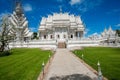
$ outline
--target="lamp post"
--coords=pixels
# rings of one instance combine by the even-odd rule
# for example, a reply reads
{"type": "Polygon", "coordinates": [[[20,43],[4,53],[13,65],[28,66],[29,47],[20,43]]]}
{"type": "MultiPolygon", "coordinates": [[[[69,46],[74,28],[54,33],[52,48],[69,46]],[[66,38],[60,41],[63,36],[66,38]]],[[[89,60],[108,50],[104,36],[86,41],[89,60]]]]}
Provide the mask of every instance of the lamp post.
{"type": "Polygon", "coordinates": [[[84,56],[82,53],[82,60],[84,56]]]}
{"type": "Polygon", "coordinates": [[[43,76],[44,74],[44,65],[45,65],[43,60],[42,66],[43,76]]]}
{"type": "Polygon", "coordinates": [[[50,64],[50,59],[51,55],[49,53],[49,62],[50,64]]]}
{"type": "Polygon", "coordinates": [[[51,57],[49,53],[49,59],[51,57]]]}
{"type": "Polygon", "coordinates": [[[98,80],[102,80],[102,74],[99,61],[98,62],[97,64],[98,68],[98,80]]]}

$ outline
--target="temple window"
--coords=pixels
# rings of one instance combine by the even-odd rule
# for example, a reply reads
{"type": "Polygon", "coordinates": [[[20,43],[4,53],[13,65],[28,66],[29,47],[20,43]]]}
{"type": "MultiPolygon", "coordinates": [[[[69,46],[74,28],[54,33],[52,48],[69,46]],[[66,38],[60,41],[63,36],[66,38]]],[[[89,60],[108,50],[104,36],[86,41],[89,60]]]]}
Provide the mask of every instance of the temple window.
{"type": "Polygon", "coordinates": [[[71,35],[71,38],[73,38],[73,35],[71,35]]]}
{"type": "Polygon", "coordinates": [[[64,35],[64,38],[66,38],[66,35],[64,35]]]}
{"type": "Polygon", "coordinates": [[[60,38],[59,34],[58,36],[57,34],[57,38],[60,38]]]}
{"type": "Polygon", "coordinates": [[[46,35],[44,35],[44,39],[46,39],[46,35]]]}
{"type": "Polygon", "coordinates": [[[53,35],[51,35],[50,37],[52,40],[53,36],[53,35]]]}
{"type": "Polygon", "coordinates": [[[77,32],[75,32],[75,36],[77,37],[77,32]]]}

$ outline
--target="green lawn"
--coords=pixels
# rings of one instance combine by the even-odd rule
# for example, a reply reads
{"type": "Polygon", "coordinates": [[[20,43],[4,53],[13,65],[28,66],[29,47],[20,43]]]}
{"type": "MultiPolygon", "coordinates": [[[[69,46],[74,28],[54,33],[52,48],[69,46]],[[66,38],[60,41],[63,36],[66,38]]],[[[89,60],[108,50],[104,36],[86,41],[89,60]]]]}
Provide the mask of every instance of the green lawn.
{"type": "Polygon", "coordinates": [[[100,61],[101,65],[102,72],[104,76],[108,78],[110,80],[120,80],[120,48],[113,48],[99,47],[87,47],[89,48],[85,48],[82,50],[77,50],[73,51],[75,55],[76,55],[81,58],[82,53],[84,56],[83,58],[86,63],[87,63],[95,69],[97,70],[97,64],[98,60],[100,61]]]}
{"type": "Polygon", "coordinates": [[[17,49],[13,49],[11,50],[12,54],[9,56],[0,57],[0,80],[37,80],[37,78],[41,70],[42,66],[41,67],[43,60],[46,64],[47,60],[48,62],[49,54],[52,55],[52,52],[51,51],[47,51],[41,50],[37,48],[19,48],[17,49]]]}

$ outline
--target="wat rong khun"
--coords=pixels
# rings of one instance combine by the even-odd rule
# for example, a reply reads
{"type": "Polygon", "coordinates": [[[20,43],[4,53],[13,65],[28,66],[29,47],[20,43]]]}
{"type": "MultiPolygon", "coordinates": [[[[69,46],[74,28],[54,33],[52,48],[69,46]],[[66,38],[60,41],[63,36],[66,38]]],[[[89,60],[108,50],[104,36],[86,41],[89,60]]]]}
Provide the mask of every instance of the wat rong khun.
{"type": "Polygon", "coordinates": [[[76,16],[72,14],[66,13],[68,12],[64,13],[63,14],[62,10],[61,8],[59,13],[53,13],[53,15],[48,15],[48,17],[42,17],[42,19],[40,23],[38,31],[38,36],[37,34],[38,39],[35,40],[31,39],[33,36],[33,32],[30,32],[27,19],[26,18],[23,12],[22,6],[20,2],[16,3],[16,6],[13,12],[13,13],[10,14],[9,19],[10,23],[12,23],[8,26],[10,26],[9,34],[12,38],[13,37],[9,45],[10,48],[17,47],[40,48],[48,48],[52,49],[61,48],[67,48],[69,49],[87,46],[105,46],[116,47],[120,47],[120,36],[119,38],[117,34],[116,36],[116,31],[112,30],[111,26],[110,25],[109,29],[104,29],[104,30],[99,36],[97,35],[93,35],[89,37],[86,38],[84,35],[85,33],[85,27],[82,21],[80,16],[76,16]]]}

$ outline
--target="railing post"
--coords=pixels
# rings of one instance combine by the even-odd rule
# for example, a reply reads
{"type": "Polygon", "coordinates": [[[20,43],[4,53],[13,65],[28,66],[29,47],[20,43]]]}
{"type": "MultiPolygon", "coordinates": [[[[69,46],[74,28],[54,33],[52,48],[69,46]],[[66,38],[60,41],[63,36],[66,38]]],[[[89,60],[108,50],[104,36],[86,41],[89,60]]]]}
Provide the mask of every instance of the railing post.
{"type": "Polygon", "coordinates": [[[102,80],[102,74],[99,61],[98,62],[97,64],[98,68],[98,80],[102,80]]]}
{"type": "Polygon", "coordinates": [[[43,75],[44,77],[44,65],[45,65],[43,60],[42,67],[43,75]]]}
{"type": "Polygon", "coordinates": [[[49,62],[50,64],[50,59],[51,55],[49,53],[49,62]]]}
{"type": "Polygon", "coordinates": [[[81,56],[83,60],[84,56],[84,55],[82,54],[81,56]]]}

